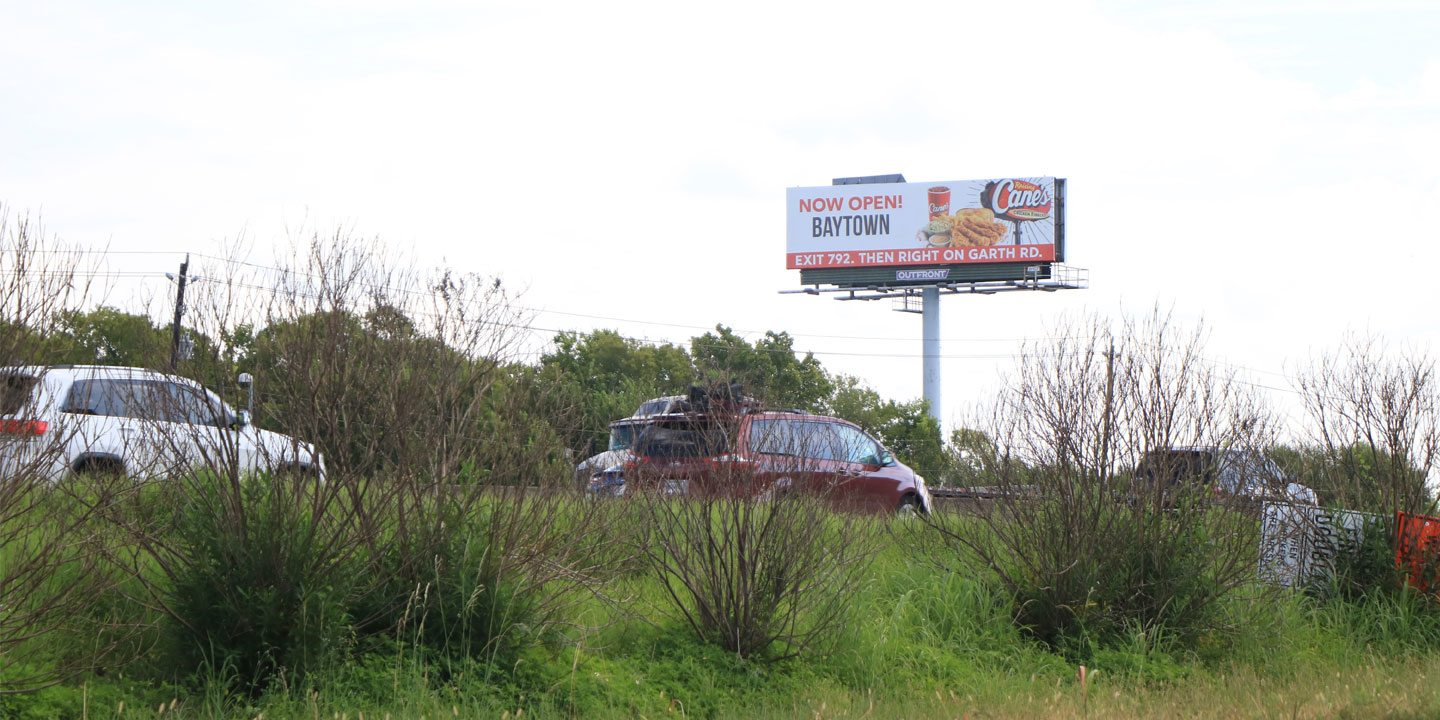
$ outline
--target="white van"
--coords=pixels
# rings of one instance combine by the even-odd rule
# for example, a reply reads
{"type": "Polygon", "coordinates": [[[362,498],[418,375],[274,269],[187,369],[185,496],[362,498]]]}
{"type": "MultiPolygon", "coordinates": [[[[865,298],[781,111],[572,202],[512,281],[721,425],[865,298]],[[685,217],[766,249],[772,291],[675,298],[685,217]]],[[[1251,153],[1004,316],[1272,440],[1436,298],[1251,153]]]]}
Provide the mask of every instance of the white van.
{"type": "Polygon", "coordinates": [[[191,380],[142,368],[98,366],[23,366],[0,368],[0,480],[22,477],[53,481],[69,473],[101,472],[141,479],[179,475],[199,469],[248,472],[259,470],[289,472],[324,478],[323,458],[312,444],[254,426],[247,412],[234,410],[217,395],[191,380]]]}

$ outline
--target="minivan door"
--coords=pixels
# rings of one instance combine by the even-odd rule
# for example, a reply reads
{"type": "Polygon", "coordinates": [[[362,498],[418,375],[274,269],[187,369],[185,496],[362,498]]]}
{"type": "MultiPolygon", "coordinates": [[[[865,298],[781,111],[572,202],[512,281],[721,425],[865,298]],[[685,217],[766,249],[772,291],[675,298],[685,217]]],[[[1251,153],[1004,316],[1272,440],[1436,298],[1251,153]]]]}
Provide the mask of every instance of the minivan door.
{"type": "Polygon", "coordinates": [[[798,490],[814,494],[827,494],[840,480],[841,467],[837,460],[843,453],[843,443],[834,431],[835,423],[791,417],[753,418],[748,425],[745,441],[748,452],[755,462],[754,476],[757,483],[778,491],[798,490]]]}
{"type": "Polygon", "coordinates": [[[153,390],[146,381],[124,378],[82,377],[72,383],[60,409],[63,414],[70,462],[74,463],[88,456],[122,463],[126,474],[134,479],[164,475],[175,463],[176,458],[164,434],[164,428],[153,420],[153,390]]]}
{"type": "Polygon", "coordinates": [[[251,428],[232,429],[233,415],[227,406],[212,393],[196,385],[170,380],[156,382],[157,397],[166,403],[160,414],[168,425],[169,435],[183,455],[188,467],[212,471],[225,476],[254,469],[257,465],[257,447],[253,438],[254,432],[251,428]]]}
{"type": "Polygon", "coordinates": [[[884,461],[885,451],[881,444],[858,428],[848,425],[838,425],[834,431],[839,437],[844,450],[843,456],[838,458],[840,466],[840,484],[835,491],[841,495],[842,504],[848,507],[859,508],[864,507],[891,511],[897,507],[902,495],[901,488],[902,478],[895,476],[895,468],[887,468],[884,461]]]}

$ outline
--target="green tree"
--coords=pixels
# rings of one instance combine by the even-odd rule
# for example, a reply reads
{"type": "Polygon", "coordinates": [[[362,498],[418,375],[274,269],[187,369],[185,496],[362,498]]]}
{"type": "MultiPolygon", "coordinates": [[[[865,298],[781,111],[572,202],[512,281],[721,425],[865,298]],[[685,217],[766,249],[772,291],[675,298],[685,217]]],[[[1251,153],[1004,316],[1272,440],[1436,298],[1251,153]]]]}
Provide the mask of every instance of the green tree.
{"type": "Polygon", "coordinates": [[[990,435],[984,431],[968,428],[956,428],[951,434],[947,449],[947,475],[942,478],[944,484],[958,486],[976,486],[993,484],[998,473],[1001,460],[999,450],[990,435]]]}
{"type": "Polygon", "coordinates": [[[553,350],[542,356],[539,381],[550,389],[545,397],[552,418],[570,418],[555,429],[570,447],[585,455],[604,449],[610,421],[631,415],[642,401],[655,397],[682,393],[691,384],[693,375],[690,358],[683,348],[667,344],[654,346],[621,336],[617,331],[603,330],[592,333],[562,332],[555,337],[553,350]]]}
{"type": "Polygon", "coordinates": [[[937,483],[947,476],[947,458],[938,423],[930,416],[927,402],[919,399],[903,403],[884,399],[875,391],[853,376],[841,375],[833,383],[833,393],[821,403],[821,411],[853,422],[881,440],[892,452],[931,482],[937,483]]]}
{"type": "Polygon", "coordinates": [[[569,447],[559,430],[567,425],[552,414],[553,406],[546,400],[553,389],[543,383],[541,368],[522,364],[509,364],[502,367],[495,383],[485,397],[481,408],[478,436],[483,438],[488,449],[479,455],[479,466],[474,468],[476,478],[500,485],[534,485],[538,479],[569,477],[574,463],[565,454],[569,447]]]}
{"type": "Polygon", "coordinates": [[[258,422],[267,427],[317,442],[325,453],[328,466],[337,472],[367,476],[378,472],[412,472],[443,478],[457,471],[459,460],[476,444],[481,402],[496,374],[492,358],[466,356],[437,339],[417,331],[411,319],[400,309],[383,305],[362,316],[340,310],[314,313],[273,322],[260,330],[237,368],[255,375],[258,422]]]}
{"type": "Polygon", "coordinates": [[[1375,512],[1388,516],[1394,512],[1394,497],[1434,498],[1434,493],[1427,488],[1424,470],[1414,467],[1406,468],[1398,464],[1395,458],[1367,443],[1359,442],[1327,452],[1324,448],[1311,445],[1296,447],[1278,445],[1267,452],[1268,456],[1278,464],[1290,480],[1315,489],[1319,503],[1328,506],[1375,512]]]}
{"type": "Polygon", "coordinates": [[[69,310],[60,313],[55,334],[47,340],[46,354],[48,362],[55,364],[82,364],[160,368],[169,368],[171,341],[170,328],[155,325],[148,316],[128,313],[109,306],[102,306],[90,311],[69,310]]]}
{"type": "Polygon", "coordinates": [[[803,359],[796,356],[793,338],[787,333],[769,331],[752,345],[723,325],[717,325],[715,332],[693,337],[691,344],[691,353],[696,367],[708,382],[741,382],[747,394],[756,397],[772,407],[786,407],[810,411],[819,410],[834,390],[834,382],[813,354],[806,353],[803,359]]]}

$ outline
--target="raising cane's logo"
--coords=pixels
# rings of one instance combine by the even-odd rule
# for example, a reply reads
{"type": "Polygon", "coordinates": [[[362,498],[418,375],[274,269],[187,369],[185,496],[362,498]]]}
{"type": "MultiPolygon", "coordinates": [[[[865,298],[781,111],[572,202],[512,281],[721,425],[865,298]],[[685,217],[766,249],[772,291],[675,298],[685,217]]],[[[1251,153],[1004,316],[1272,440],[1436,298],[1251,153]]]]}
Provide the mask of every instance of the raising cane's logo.
{"type": "Polygon", "coordinates": [[[998,181],[988,182],[981,193],[981,202],[984,207],[991,210],[997,218],[1013,221],[1031,221],[1044,219],[1050,216],[1053,200],[1050,194],[1041,186],[1027,181],[1015,179],[1007,179],[998,181]]]}

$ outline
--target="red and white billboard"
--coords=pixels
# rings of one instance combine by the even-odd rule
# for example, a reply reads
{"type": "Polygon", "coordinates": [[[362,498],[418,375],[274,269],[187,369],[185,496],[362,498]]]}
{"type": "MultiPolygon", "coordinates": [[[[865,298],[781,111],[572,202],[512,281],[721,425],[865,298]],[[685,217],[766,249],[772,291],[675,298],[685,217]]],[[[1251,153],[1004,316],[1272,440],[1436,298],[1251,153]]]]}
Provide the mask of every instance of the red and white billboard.
{"type": "Polygon", "coordinates": [[[1015,262],[1063,262],[1064,180],[1051,177],[1027,177],[933,182],[802,187],[787,189],[787,269],[798,269],[1015,262]]]}

